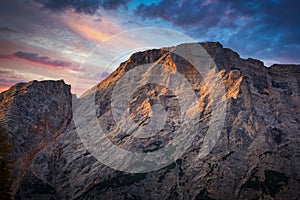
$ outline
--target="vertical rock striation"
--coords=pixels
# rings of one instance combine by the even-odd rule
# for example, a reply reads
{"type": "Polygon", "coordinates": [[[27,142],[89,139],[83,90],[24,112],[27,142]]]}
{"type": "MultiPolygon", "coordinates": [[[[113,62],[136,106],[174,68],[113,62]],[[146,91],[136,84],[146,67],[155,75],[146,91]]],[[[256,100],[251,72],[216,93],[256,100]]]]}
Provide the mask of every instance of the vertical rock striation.
{"type": "MultiPolygon", "coordinates": [[[[169,48],[156,49],[135,53],[107,78],[82,96],[78,103],[78,109],[85,110],[84,101],[90,95],[95,95],[96,115],[102,128],[110,140],[121,148],[135,152],[154,152],[168,144],[180,126],[181,109],[174,92],[165,87],[155,84],[146,84],[134,92],[129,103],[131,120],[143,127],[147,125],[152,114],[151,106],[159,104],[165,109],[167,116],[165,125],[156,135],[148,138],[137,139],[121,131],[114,120],[111,108],[112,91],[117,81],[127,72],[139,65],[155,62],[164,66],[166,72],[177,71],[185,77],[193,89],[198,99],[198,108],[201,113],[199,120],[199,129],[192,144],[182,156],[169,165],[160,170],[146,173],[130,174],[114,170],[97,161],[86,149],[78,136],[74,122],[66,123],[66,119],[70,120],[70,112],[71,96],[68,89],[58,97],[55,89],[45,94],[39,89],[33,89],[37,92],[30,96],[22,88],[30,88],[31,84],[47,85],[48,82],[17,85],[1,95],[1,104],[10,109],[13,101],[9,97],[18,101],[30,101],[35,98],[40,112],[33,111],[29,118],[25,116],[30,109],[13,108],[11,112],[2,107],[1,121],[9,120],[15,116],[15,123],[6,123],[6,127],[10,130],[12,141],[19,141],[15,146],[16,155],[26,155],[34,149],[38,149],[28,161],[29,167],[21,168],[27,171],[16,194],[16,199],[161,199],[296,199],[300,194],[300,122],[300,65],[274,65],[268,68],[259,60],[240,58],[237,53],[217,43],[208,42],[199,44],[212,56],[218,70],[218,77],[222,78],[226,90],[222,99],[227,103],[226,120],[219,139],[209,155],[200,159],[198,155],[203,143],[203,137],[208,128],[211,117],[211,107],[214,100],[209,93],[208,85],[190,63],[180,57],[169,52],[169,48]],[[60,113],[48,111],[50,106],[57,108],[55,99],[63,106],[60,113]],[[48,121],[39,122],[40,118],[48,121]],[[38,131],[33,131],[36,124],[38,131]],[[31,142],[25,145],[21,142],[31,142]],[[20,130],[29,130],[24,133],[20,130]]],[[[136,74],[148,80],[150,74],[136,74]]],[[[161,79],[168,78],[167,73],[161,75],[161,79]]],[[[209,80],[213,80],[217,77],[208,75],[209,80]]]]}
{"type": "Polygon", "coordinates": [[[13,148],[11,155],[15,161],[13,173],[14,178],[13,189],[16,190],[27,169],[35,155],[58,137],[65,129],[72,117],[71,110],[71,102],[72,96],[70,92],[70,86],[65,84],[63,81],[34,81],[27,83],[20,83],[13,86],[8,90],[0,94],[0,121],[7,131],[13,148]]]}

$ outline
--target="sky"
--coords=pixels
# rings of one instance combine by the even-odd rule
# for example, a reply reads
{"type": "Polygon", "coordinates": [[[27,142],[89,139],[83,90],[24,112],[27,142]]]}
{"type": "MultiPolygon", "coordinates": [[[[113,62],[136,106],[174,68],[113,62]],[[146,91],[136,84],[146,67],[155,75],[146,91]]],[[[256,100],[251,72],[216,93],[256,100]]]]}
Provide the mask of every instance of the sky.
{"type": "Polygon", "coordinates": [[[300,2],[288,0],[256,0],[248,1],[226,0],[171,0],[149,1],[124,0],[1,0],[0,15],[0,91],[6,90],[17,82],[27,82],[33,80],[58,80],[63,79],[68,84],[72,84],[72,92],[80,95],[117,68],[120,62],[125,61],[133,51],[178,44],[191,41],[203,42],[208,41],[218,41],[225,47],[230,48],[239,53],[241,57],[246,58],[250,57],[262,60],[268,66],[277,63],[300,63],[300,14],[300,2]]]}

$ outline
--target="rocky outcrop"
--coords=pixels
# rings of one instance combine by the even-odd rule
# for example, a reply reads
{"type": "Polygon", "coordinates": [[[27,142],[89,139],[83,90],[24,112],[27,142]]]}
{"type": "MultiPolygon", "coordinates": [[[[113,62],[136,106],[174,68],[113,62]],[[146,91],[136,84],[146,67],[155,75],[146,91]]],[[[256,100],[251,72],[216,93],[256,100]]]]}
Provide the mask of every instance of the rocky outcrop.
{"type": "MultiPolygon", "coordinates": [[[[202,158],[198,156],[203,144],[203,138],[208,128],[214,100],[209,92],[208,85],[190,63],[165,48],[135,53],[107,78],[95,87],[96,91],[90,90],[80,99],[75,110],[86,110],[84,102],[91,95],[95,95],[95,108],[97,119],[108,138],[116,145],[124,149],[138,153],[154,152],[166,146],[174,135],[181,125],[178,119],[182,111],[178,100],[174,92],[165,87],[155,84],[146,84],[133,93],[132,98],[129,103],[130,117],[136,123],[143,127],[147,125],[152,114],[151,106],[160,104],[167,114],[166,123],[158,134],[148,138],[137,139],[125,134],[118,127],[113,117],[111,106],[113,89],[117,82],[127,72],[139,65],[155,62],[162,65],[166,73],[161,73],[161,79],[167,79],[171,72],[180,72],[187,80],[193,89],[198,100],[197,108],[192,109],[200,109],[199,127],[192,144],[182,156],[164,168],[146,173],[126,173],[115,170],[99,162],[86,149],[77,133],[74,121],[68,124],[61,134],[34,156],[28,168],[16,195],[16,199],[176,199],[296,199],[300,194],[300,146],[300,122],[300,65],[274,65],[269,68],[265,67],[261,61],[253,59],[243,59],[234,51],[224,48],[218,43],[199,43],[213,58],[218,70],[218,76],[224,84],[225,92],[221,99],[227,104],[225,124],[220,133],[220,137],[210,154],[202,158]]],[[[145,80],[149,79],[149,74],[142,74],[145,80]]],[[[213,80],[217,77],[208,75],[208,80],[213,80]]],[[[87,133],[93,129],[91,126],[87,133]]]]}
{"type": "Polygon", "coordinates": [[[63,132],[71,119],[71,102],[72,96],[70,92],[70,86],[65,84],[63,81],[34,81],[27,83],[20,83],[13,86],[8,90],[0,94],[0,117],[1,123],[5,128],[9,135],[9,139],[12,146],[12,151],[11,156],[15,161],[13,173],[14,178],[13,189],[17,188],[29,165],[36,154],[47,146],[51,142],[63,132]]]}

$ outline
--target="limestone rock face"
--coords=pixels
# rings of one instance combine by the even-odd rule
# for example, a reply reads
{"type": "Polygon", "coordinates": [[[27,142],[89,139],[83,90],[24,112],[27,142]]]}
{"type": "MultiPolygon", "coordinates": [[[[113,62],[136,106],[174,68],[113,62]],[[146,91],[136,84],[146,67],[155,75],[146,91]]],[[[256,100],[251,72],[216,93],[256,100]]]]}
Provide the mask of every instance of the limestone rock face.
{"type": "Polygon", "coordinates": [[[28,83],[20,83],[13,86],[7,91],[0,94],[0,117],[1,123],[6,129],[9,135],[10,141],[12,145],[12,158],[16,161],[13,172],[14,180],[13,187],[15,190],[18,185],[35,155],[62,133],[71,119],[71,102],[72,96],[70,92],[70,86],[65,84],[63,81],[33,81],[28,83]]]}
{"type": "MultiPolygon", "coordinates": [[[[63,130],[57,137],[50,137],[40,151],[35,154],[28,167],[16,194],[16,199],[289,199],[296,199],[300,194],[300,87],[300,65],[276,65],[266,68],[261,61],[253,59],[243,59],[234,51],[224,48],[218,43],[199,43],[213,59],[216,65],[210,72],[217,72],[217,76],[208,75],[207,83],[190,63],[165,48],[135,53],[107,78],[82,96],[76,103],[75,113],[88,111],[87,99],[92,96],[95,100],[95,113],[103,131],[112,143],[128,151],[139,153],[155,152],[167,146],[178,133],[181,125],[180,116],[184,112],[175,92],[159,84],[148,84],[142,85],[133,93],[128,101],[129,111],[129,118],[141,127],[145,127],[150,124],[154,106],[159,104],[166,114],[165,123],[156,134],[146,138],[136,138],[120,129],[112,112],[112,97],[119,97],[114,95],[113,90],[119,80],[137,66],[154,62],[162,66],[166,73],[159,74],[162,80],[168,79],[173,72],[179,72],[184,76],[192,88],[197,98],[197,106],[190,109],[190,113],[200,111],[199,125],[191,145],[184,154],[162,169],[146,173],[126,173],[115,170],[99,162],[84,146],[78,134],[78,126],[73,120],[64,127],[63,120],[51,126],[51,133],[63,130]],[[199,153],[203,147],[203,139],[209,126],[214,101],[208,86],[220,77],[226,90],[221,99],[227,104],[225,124],[220,131],[220,137],[211,152],[203,158],[199,158],[199,153]]],[[[41,131],[29,136],[32,145],[40,146],[40,142],[36,141],[36,137],[44,137],[48,131],[41,131]]],[[[20,127],[26,123],[32,127],[30,122],[22,123],[26,118],[23,110],[18,110],[19,116],[14,127],[20,127]]],[[[73,115],[67,109],[60,112],[59,119],[70,119],[73,115]]],[[[151,72],[135,75],[144,78],[145,83],[151,78],[151,72]]],[[[1,93],[1,106],[9,96],[1,93]]],[[[63,102],[70,106],[71,96],[67,91],[68,97],[63,102]]],[[[12,96],[17,99],[22,90],[18,89],[12,96]]],[[[91,126],[86,130],[87,134],[93,131],[95,127],[91,126]]],[[[21,145],[17,143],[15,151],[20,151],[21,145]]],[[[40,103],[50,107],[49,101],[40,103]]],[[[176,92],[184,94],[184,89],[176,92]]],[[[89,117],[82,119],[90,122],[89,117]]],[[[111,159],[123,159],[117,156],[111,159]]],[[[31,98],[41,98],[37,95],[31,98]]],[[[139,130],[133,129],[133,134],[139,130]]],[[[149,67],[148,72],[154,69],[149,67]]],[[[100,137],[99,142],[104,142],[100,137]]],[[[96,135],[92,139],[97,140],[96,135]]]]}

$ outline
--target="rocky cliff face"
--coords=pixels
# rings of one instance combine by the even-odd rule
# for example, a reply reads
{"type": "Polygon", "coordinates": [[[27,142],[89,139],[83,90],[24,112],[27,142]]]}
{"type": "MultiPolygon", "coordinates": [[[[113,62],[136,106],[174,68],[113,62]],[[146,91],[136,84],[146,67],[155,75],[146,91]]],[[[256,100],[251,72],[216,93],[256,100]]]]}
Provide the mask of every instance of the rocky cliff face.
{"type": "Polygon", "coordinates": [[[70,92],[70,86],[65,84],[63,81],[43,81],[41,82],[33,81],[28,83],[20,83],[15,85],[8,90],[0,94],[0,117],[1,123],[7,131],[12,145],[12,158],[16,161],[13,173],[14,179],[13,188],[16,189],[35,155],[36,154],[43,149],[48,146],[49,143],[54,141],[65,129],[71,118],[71,102],[72,96],[70,92]]]}
{"type": "MultiPolygon", "coordinates": [[[[236,53],[229,49],[224,48],[218,43],[200,43],[213,59],[226,91],[222,98],[227,105],[225,124],[220,133],[219,139],[209,155],[202,158],[198,156],[203,144],[203,137],[208,128],[214,100],[211,96],[206,82],[189,62],[170,52],[166,48],[135,53],[105,80],[97,84],[95,93],[88,91],[76,104],[78,110],[84,111],[86,108],[84,102],[90,95],[95,95],[96,117],[108,138],[117,146],[138,153],[154,152],[166,146],[178,131],[181,125],[178,119],[182,111],[176,95],[169,89],[156,84],[146,84],[133,93],[129,104],[130,118],[142,127],[147,125],[152,114],[151,105],[160,104],[167,114],[166,123],[158,133],[152,137],[136,139],[120,130],[114,120],[111,105],[113,89],[117,82],[125,73],[139,65],[155,62],[162,65],[166,73],[161,74],[161,79],[168,79],[170,72],[176,71],[181,73],[188,81],[196,95],[198,102],[196,109],[200,109],[199,127],[192,144],[182,156],[167,166],[159,170],[146,173],[128,173],[117,171],[97,161],[86,149],[77,133],[74,121],[64,122],[72,117],[70,110],[71,96],[68,89],[61,93],[56,91],[57,85],[53,84],[46,95],[36,88],[33,91],[40,92],[29,97],[21,88],[25,85],[15,86],[1,96],[2,119],[12,118],[7,113],[15,112],[15,124],[11,122],[6,125],[13,137],[21,141],[29,141],[31,145],[18,142],[15,146],[17,154],[20,158],[32,151],[32,147],[39,150],[32,153],[27,165],[23,168],[26,172],[16,194],[15,199],[179,199],[296,199],[300,194],[300,122],[300,65],[276,65],[266,68],[261,61],[253,59],[243,59],[236,53]],[[12,109],[8,111],[2,108],[9,108],[9,96],[17,101],[23,101],[20,105],[45,95],[52,100],[46,101],[35,100],[35,104],[41,105],[37,111],[33,104],[28,104],[28,110],[33,110],[31,115],[44,114],[40,118],[48,121],[41,124],[33,124],[39,120],[26,121],[26,109],[12,109]],[[32,130],[35,126],[42,130],[26,132],[26,138],[12,129],[20,130],[32,130]],[[52,102],[57,102],[59,107],[50,107],[52,102]]],[[[27,84],[45,87],[46,83],[32,83],[27,84]]],[[[149,74],[138,74],[143,76],[146,80],[150,78],[149,74]]],[[[212,80],[216,77],[208,77],[212,80]]]]}

